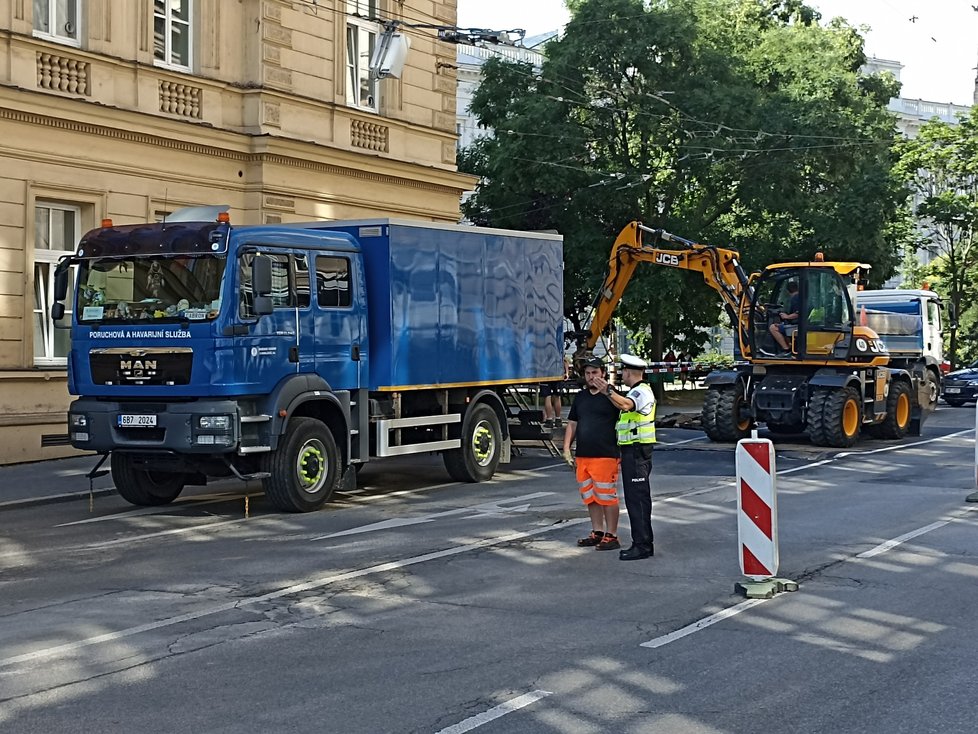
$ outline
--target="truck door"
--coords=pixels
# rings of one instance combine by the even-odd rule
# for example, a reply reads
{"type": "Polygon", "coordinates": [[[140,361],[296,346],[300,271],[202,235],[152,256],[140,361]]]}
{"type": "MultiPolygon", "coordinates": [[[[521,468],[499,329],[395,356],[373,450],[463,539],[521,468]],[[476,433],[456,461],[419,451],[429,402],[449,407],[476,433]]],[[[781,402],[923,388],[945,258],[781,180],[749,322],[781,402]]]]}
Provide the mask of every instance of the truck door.
{"type": "Polygon", "coordinates": [[[316,371],[335,389],[355,390],[366,382],[366,333],[363,309],[356,305],[365,302],[359,293],[363,286],[360,276],[359,259],[351,253],[318,252],[313,255],[315,314],[315,353],[316,371]]]}
{"type": "MultiPolygon", "coordinates": [[[[300,308],[296,285],[297,268],[294,255],[278,251],[270,252],[261,250],[260,246],[243,251],[238,257],[238,291],[239,295],[238,316],[248,332],[235,340],[236,359],[238,380],[257,392],[268,393],[284,376],[299,372],[302,353],[299,341],[303,332],[311,332],[311,311],[307,302],[306,308],[300,308]],[[251,284],[252,262],[258,251],[271,260],[273,288],[271,295],[274,309],[272,313],[258,317],[252,309],[252,288],[251,284]],[[303,330],[303,315],[307,323],[303,330]]],[[[308,351],[308,369],[314,365],[311,347],[308,351]]]]}

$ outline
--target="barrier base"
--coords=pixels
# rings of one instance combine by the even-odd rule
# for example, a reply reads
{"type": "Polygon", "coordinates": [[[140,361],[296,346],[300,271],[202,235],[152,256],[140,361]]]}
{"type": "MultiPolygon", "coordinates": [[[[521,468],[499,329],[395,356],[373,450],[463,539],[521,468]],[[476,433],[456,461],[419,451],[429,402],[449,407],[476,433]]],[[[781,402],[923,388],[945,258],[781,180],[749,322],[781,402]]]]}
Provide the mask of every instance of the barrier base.
{"type": "Polygon", "coordinates": [[[780,578],[773,578],[760,581],[745,580],[735,584],[735,592],[743,595],[749,598],[756,598],[767,599],[771,598],[775,595],[784,592],[793,592],[798,590],[799,584],[792,580],[780,578]]]}
{"type": "Polygon", "coordinates": [[[978,492],[974,492],[966,497],[966,502],[971,503],[978,503],[978,492]]]}

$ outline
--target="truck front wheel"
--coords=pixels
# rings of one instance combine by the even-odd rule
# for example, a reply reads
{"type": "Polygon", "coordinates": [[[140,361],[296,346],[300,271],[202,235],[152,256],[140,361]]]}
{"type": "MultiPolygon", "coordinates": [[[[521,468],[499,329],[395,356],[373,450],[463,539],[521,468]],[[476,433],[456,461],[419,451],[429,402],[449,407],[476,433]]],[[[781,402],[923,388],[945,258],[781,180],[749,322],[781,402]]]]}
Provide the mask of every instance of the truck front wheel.
{"type": "Polygon", "coordinates": [[[340,454],[333,436],[325,424],[312,418],[296,417],[291,419],[276,451],[266,454],[263,459],[264,470],[271,475],[263,480],[266,497],[276,509],[288,512],[307,512],[316,510],[329,500],[341,477],[340,454]]]}
{"type": "Polygon", "coordinates": [[[472,408],[462,432],[460,449],[451,450],[443,452],[444,462],[449,474],[454,480],[464,482],[479,482],[491,479],[500,463],[502,444],[502,434],[498,416],[492,408],[482,403],[472,408]]]}
{"type": "Polygon", "coordinates": [[[138,467],[135,454],[112,452],[110,462],[112,478],[118,492],[129,503],[140,506],[159,506],[171,503],[181,494],[186,482],[186,474],[152,471],[138,467]]]}

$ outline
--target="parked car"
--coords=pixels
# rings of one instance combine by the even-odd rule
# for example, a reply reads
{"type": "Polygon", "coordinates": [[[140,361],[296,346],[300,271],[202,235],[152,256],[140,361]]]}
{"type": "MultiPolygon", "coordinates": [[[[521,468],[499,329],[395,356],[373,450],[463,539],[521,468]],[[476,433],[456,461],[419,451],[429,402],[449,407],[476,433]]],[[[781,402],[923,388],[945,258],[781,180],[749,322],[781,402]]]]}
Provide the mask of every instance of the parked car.
{"type": "Polygon", "coordinates": [[[978,360],[965,368],[948,373],[944,379],[942,396],[947,404],[958,408],[968,402],[975,402],[978,398],[978,360]]]}

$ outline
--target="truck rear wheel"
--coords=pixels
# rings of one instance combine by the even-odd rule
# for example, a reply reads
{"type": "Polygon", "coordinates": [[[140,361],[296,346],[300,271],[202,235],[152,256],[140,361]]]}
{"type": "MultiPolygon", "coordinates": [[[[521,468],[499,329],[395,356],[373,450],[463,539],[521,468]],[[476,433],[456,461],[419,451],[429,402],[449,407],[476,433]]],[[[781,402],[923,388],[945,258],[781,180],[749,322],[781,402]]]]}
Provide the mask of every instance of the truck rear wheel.
{"type": "Polygon", "coordinates": [[[319,508],[330,499],[339,481],[341,473],[340,454],[332,434],[323,422],[307,417],[297,417],[291,419],[276,451],[266,454],[263,458],[263,469],[271,475],[263,480],[266,497],[276,509],[288,512],[310,512],[319,508]]]}
{"type": "Polygon", "coordinates": [[[842,448],[853,446],[858,439],[862,422],[862,406],[859,392],[853,386],[833,389],[816,388],[810,399],[807,415],[807,427],[809,438],[815,445],[842,448]]]}
{"type": "Polygon", "coordinates": [[[126,453],[112,452],[110,460],[112,478],[118,492],[127,502],[139,506],[159,506],[171,503],[181,494],[186,482],[186,475],[181,473],[161,472],[138,468],[135,455],[126,453]]]}
{"type": "Polygon", "coordinates": [[[710,386],[705,398],[701,416],[701,424],[706,434],[713,442],[733,442],[745,437],[749,434],[753,421],[746,413],[746,401],[742,385],[738,383],[734,385],[710,386]]]}
{"type": "Polygon", "coordinates": [[[899,439],[907,435],[911,423],[912,407],[912,395],[910,386],[906,382],[900,381],[890,383],[886,404],[886,417],[882,423],[872,427],[874,435],[887,439],[899,439]]]}
{"type": "Polygon", "coordinates": [[[499,419],[495,411],[487,405],[479,404],[472,408],[462,432],[460,449],[445,451],[443,455],[445,466],[452,479],[462,482],[479,482],[491,479],[500,463],[502,444],[502,435],[499,419]]]}

